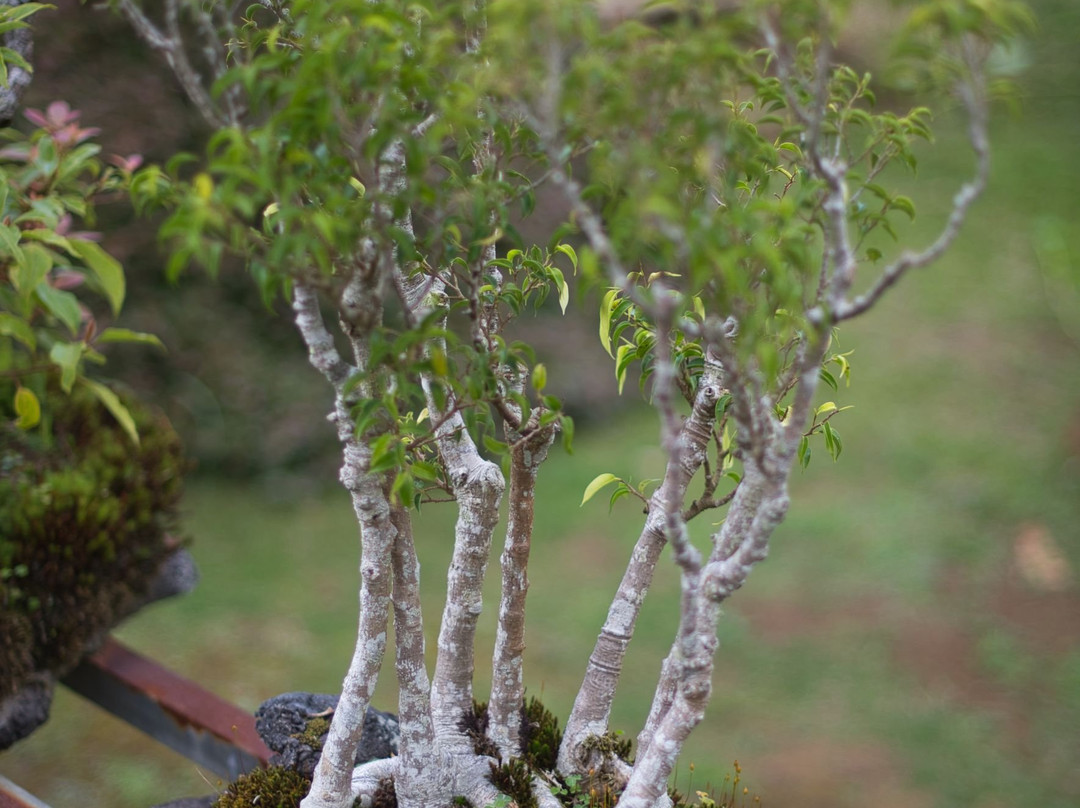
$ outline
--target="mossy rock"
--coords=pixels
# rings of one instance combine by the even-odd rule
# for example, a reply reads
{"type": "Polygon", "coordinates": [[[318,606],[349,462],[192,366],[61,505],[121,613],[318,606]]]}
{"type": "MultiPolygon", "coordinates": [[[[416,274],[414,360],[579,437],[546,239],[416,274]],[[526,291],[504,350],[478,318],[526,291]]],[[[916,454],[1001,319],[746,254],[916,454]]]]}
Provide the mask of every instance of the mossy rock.
{"type": "Polygon", "coordinates": [[[137,604],[164,559],[176,549],[175,531],[185,461],[179,439],[169,424],[130,396],[121,395],[136,424],[141,441],[137,447],[111,415],[89,391],[77,386],[70,396],[49,392],[46,411],[54,413],[47,440],[37,433],[25,433],[8,424],[0,424],[0,552],[0,700],[13,694],[33,671],[50,671],[60,676],[78,662],[89,642],[98,638],[137,604]]]}

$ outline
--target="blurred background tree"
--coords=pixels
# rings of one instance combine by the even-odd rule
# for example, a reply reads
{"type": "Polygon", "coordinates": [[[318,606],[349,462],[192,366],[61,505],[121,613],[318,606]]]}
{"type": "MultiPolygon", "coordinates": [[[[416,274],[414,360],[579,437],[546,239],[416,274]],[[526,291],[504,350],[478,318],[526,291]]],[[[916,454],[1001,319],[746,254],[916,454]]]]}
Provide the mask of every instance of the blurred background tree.
{"type": "MultiPolygon", "coordinates": [[[[686,792],[723,778],[726,760],[739,757],[748,781],[769,805],[997,806],[1020,799],[1064,808],[1080,801],[1080,600],[1075,569],[1080,562],[1080,354],[1044,284],[1048,249],[1067,278],[1075,278],[1078,241],[1072,225],[1080,190],[1068,168],[1080,128],[1079,8],[1068,0],[1032,0],[1041,28],[1032,41],[1006,58],[1025,71],[1026,98],[1017,117],[997,122],[991,188],[949,261],[907,281],[870,321],[845,328],[840,344],[854,350],[860,379],[849,394],[844,462],[794,482],[792,515],[774,539],[778,552],[756,572],[755,586],[727,608],[710,717],[688,747],[678,784],[686,792]],[[917,317],[917,339],[900,343],[891,335],[917,317]],[[828,585],[811,593],[800,582],[810,572],[828,577],[828,585]],[[833,569],[837,554],[857,558],[858,567],[833,569]],[[1054,247],[1038,223],[1050,219],[1058,241],[1054,247]]],[[[132,349],[124,378],[166,408],[201,461],[202,480],[188,499],[188,525],[206,580],[195,596],[145,614],[122,637],[247,707],[286,689],[336,690],[352,640],[356,616],[337,607],[356,588],[352,569],[331,570],[307,549],[308,536],[320,535],[327,558],[352,557],[355,533],[341,493],[321,488],[336,463],[333,431],[320,423],[327,404],[291,328],[251,303],[245,278],[225,272],[217,289],[194,275],[166,296],[152,226],[103,211],[100,224],[129,271],[129,327],[158,333],[171,351],[165,360],[132,349]],[[199,340],[209,322],[234,324],[243,362],[199,340]],[[295,500],[267,502],[255,482],[285,476],[295,500]],[[258,427],[241,426],[237,414],[256,410],[264,416],[258,427]]],[[[654,436],[653,416],[632,409],[578,430],[575,466],[551,465],[539,496],[564,496],[568,508],[537,528],[561,539],[537,543],[532,570],[537,592],[558,581],[561,595],[531,622],[529,665],[544,674],[531,684],[560,715],[568,711],[553,695],[571,693],[615,582],[603,574],[634,537],[634,515],[575,510],[587,480],[616,464],[649,477],[658,459],[636,435],[654,436]],[[595,563],[567,568],[561,560],[568,541],[583,546],[595,563]]],[[[106,151],[161,160],[180,149],[198,151],[203,134],[167,75],[117,21],[71,2],[60,2],[56,24],[40,26],[29,107],[66,97],[82,109],[85,124],[103,126],[106,151]]],[[[136,807],[208,788],[192,765],[166,751],[152,752],[135,732],[70,697],[58,701],[52,724],[0,759],[0,769],[59,808],[86,803],[136,807]]],[[[673,620],[674,575],[659,580],[635,642],[642,676],[624,682],[615,723],[639,724],[651,691],[657,647],[665,649],[673,620]]],[[[962,136],[945,119],[920,168],[920,224],[932,233],[964,168],[962,136]]],[[[871,69],[891,19],[888,5],[870,3],[860,12],[863,34],[846,46],[871,69]]],[[[579,356],[596,362],[597,371],[578,371],[611,397],[616,380],[586,321],[579,356]]],[[[431,605],[439,603],[441,581],[432,580],[431,605]]]]}

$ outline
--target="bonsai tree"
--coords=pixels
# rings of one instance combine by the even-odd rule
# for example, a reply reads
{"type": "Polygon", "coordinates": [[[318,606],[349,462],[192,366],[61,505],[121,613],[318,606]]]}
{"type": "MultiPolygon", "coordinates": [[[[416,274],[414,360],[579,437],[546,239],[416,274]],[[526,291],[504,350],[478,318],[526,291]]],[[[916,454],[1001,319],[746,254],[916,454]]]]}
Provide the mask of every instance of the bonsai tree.
{"type": "Polygon", "coordinates": [[[833,330],[870,310],[905,274],[931,264],[946,251],[989,176],[987,59],[994,45],[1028,23],[1022,6],[1007,0],[911,2],[895,78],[910,90],[950,99],[966,113],[974,166],[939,233],[927,243],[904,248],[900,228],[915,214],[913,201],[894,189],[898,170],[915,167],[914,143],[930,139],[928,108],[877,107],[870,77],[840,62],[835,52],[848,4],[821,0],[696,4],[642,12],[581,2],[400,3],[377,0],[260,0],[235,18],[224,5],[166,0],[160,20],[131,0],[112,0],[140,37],[167,60],[197,111],[214,130],[205,155],[141,170],[132,180],[137,202],[169,211],[161,231],[172,276],[196,262],[215,274],[227,258],[241,258],[266,298],[286,297],[311,360],[327,381],[343,458],[340,479],[352,498],[361,540],[359,636],[305,808],[367,804],[391,784],[402,806],[530,804],[553,808],[562,800],[645,808],[665,803],[674,761],[708,706],[719,608],[768,554],[770,536],[787,512],[789,473],[821,447],[838,457],[837,404],[825,398],[849,372],[848,359],[833,349],[833,330]],[[570,273],[600,296],[600,342],[612,357],[619,390],[633,374],[656,411],[665,463],[650,486],[602,473],[583,493],[640,499],[645,517],[561,736],[537,707],[523,704],[527,572],[538,475],[557,436],[569,447],[574,429],[529,346],[510,340],[506,328],[519,313],[552,297],[565,312],[571,301],[570,273]],[[609,714],[635,623],[665,546],[681,572],[680,621],[658,678],[651,709],[632,749],[610,733],[609,714]],[[450,501],[458,512],[433,671],[428,671],[411,513],[429,503],[450,501]],[[397,640],[391,660],[399,688],[400,755],[353,767],[354,753],[384,662],[391,611],[397,640]],[[474,642],[481,590],[504,499],[509,510],[500,562],[502,584],[489,702],[476,704],[474,642]],[[568,215],[546,244],[526,244],[516,229],[543,183],[558,190],[568,215]],[[687,524],[707,513],[719,525],[705,545],[692,540],[687,524]]]}

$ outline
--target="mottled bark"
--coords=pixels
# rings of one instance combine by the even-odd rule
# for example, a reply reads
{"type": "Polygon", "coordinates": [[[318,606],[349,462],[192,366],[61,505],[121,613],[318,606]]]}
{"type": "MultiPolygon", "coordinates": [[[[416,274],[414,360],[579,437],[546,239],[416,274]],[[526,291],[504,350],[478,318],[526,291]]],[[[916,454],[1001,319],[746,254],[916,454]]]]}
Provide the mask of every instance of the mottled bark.
{"type": "Polygon", "coordinates": [[[455,529],[455,544],[447,581],[447,595],[438,642],[438,652],[432,688],[432,712],[438,738],[449,748],[464,751],[471,751],[471,742],[461,730],[461,721],[472,708],[472,684],[475,656],[474,645],[477,622],[482,609],[482,588],[505,482],[498,466],[481,458],[458,415],[454,415],[441,427],[438,446],[457,500],[458,517],[455,529]]]}
{"type": "Polygon", "coordinates": [[[546,458],[555,434],[554,428],[548,427],[518,441],[511,450],[508,524],[504,548],[501,558],[502,586],[496,639],[493,657],[492,689],[488,707],[488,737],[496,746],[504,759],[520,754],[519,718],[523,703],[522,657],[525,647],[524,636],[528,583],[527,570],[533,528],[536,480],[539,468],[546,458]]]}
{"type": "MultiPolygon", "coordinates": [[[[22,96],[32,80],[32,73],[8,61],[7,66],[7,87],[0,87],[0,126],[7,126],[13,121],[19,108],[22,96]]],[[[2,46],[9,48],[31,64],[33,57],[33,38],[31,28],[27,27],[10,31],[2,35],[2,46]]],[[[21,5],[27,0],[0,0],[0,7],[12,7],[21,5]]]]}
{"type": "MultiPolygon", "coordinates": [[[[324,375],[335,389],[335,408],[331,420],[335,423],[343,448],[342,483],[349,492],[360,529],[361,547],[360,574],[360,616],[355,649],[309,795],[303,802],[304,808],[345,808],[352,803],[350,786],[355,753],[363,728],[363,720],[375,688],[385,651],[392,579],[391,553],[397,533],[382,477],[368,473],[371,450],[355,433],[344,393],[344,384],[352,369],[339,355],[321,317],[317,296],[309,286],[299,282],[295,286],[293,304],[296,325],[308,348],[311,364],[324,375]]],[[[357,274],[347,287],[347,293],[364,298],[363,308],[377,307],[377,296],[362,294],[363,279],[357,274]]],[[[361,336],[354,333],[354,352],[359,362],[363,356],[361,336]]]]}
{"type": "Polygon", "coordinates": [[[437,755],[430,705],[430,685],[425,660],[425,643],[419,586],[420,567],[413,540],[410,514],[405,507],[398,505],[391,508],[391,518],[396,528],[396,537],[392,554],[394,578],[393,596],[396,649],[395,667],[399,688],[398,717],[401,729],[400,753],[396,794],[399,806],[406,808],[436,805],[448,802],[450,795],[451,779],[448,767],[433,765],[437,755]]]}
{"type": "MultiPolygon", "coordinates": [[[[342,694],[315,775],[311,791],[302,808],[346,808],[351,802],[348,798],[354,756],[363,730],[363,719],[375,689],[386,646],[392,577],[391,552],[397,532],[390,518],[390,507],[381,479],[366,472],[371,450],[359,442],[351,439],[346,442],[341,479],[351,496],[360,531],[362,548],[360,566],[360,615],[356,646],[343,686],[342,694]]],[[[339,435],[352,434],[352,425],[346,409],[338,408],[339,435]]]]}
{"type": "Polygon", "coordinates": [[[710,364],[702,378],[691,413],[682,426],[677,439],[685,446],[677,462],[668,462],[663,482],[650,499],[649,512],[588,663],[584,679],[567,722],[564,738],[559,754],[559,769],[565,773],[581,772],[589,768],[582,745],[589,736],[607,732],[611,707],[626,651],[633,634],[635,624],[665,542],[663,502],[671,500],[683,501],[691,479],[703,462],[714,424],[716,403],[721,393],[721,368],[710,364]]]}

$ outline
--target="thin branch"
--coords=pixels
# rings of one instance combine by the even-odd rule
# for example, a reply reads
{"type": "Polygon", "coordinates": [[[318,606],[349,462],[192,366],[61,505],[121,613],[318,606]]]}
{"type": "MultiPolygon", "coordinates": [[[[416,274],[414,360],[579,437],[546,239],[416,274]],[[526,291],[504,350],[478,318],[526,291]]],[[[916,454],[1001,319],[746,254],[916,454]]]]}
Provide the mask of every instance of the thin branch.
{"type": "Polygon", "coordinates": [[[701,497],[693,501],[683,514],[683,520],[688,522],[705,511],[722,507],[730,503],[734,496],[737,490],[737,484],[735,489],[719,497],[701,497]]]}
{"type": "Polygon", "coordinates": [[[133,0],[118,0],[118,7],[143,41],[153,49],[160,51],[188,97],[206,122],[214,129],[222,128],[234,122],[223,116],[215,106],[204,86],[201,78],[192,66],[185,53],[179,26],[179,0],[166,0],[165,8],[167,35],[163,33],[143,12],[133,0]]]}
{"type": "Polygon", "coordinates": [[[973,178],[962,186],[953,199],[951,212],[939,236],[925,249],[919,252],[906,251],[893,263],[887,267],[868,291],[851,300],[841,301],[835,308],[833,316],[835,322],[851,319],[870,309],[909,270],[923,268],[937,260],[956,239],[972,204],[984,191],[988,182],[990,169],[990,150],[987,129],[987,110],[981,69],[976,66],[972,73],[972,84],[961,85],[960,94],[969,115],[969,139],[976,158],[976,169],[973,178]]]}
{"type": "Polygon", "coordinates": [[[356,372],[356,368],[344,361],[337,350],[332,337],[326,328],[321,313],[317,294],[310,286],[297,280],[293,287],[293,307],[296,325],[309,351],[309,361],[330,383],[336,393],[341,394],[348,379],[356,372]]]}

